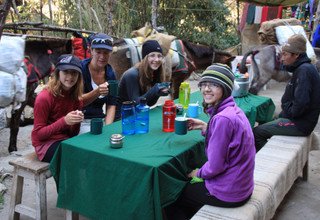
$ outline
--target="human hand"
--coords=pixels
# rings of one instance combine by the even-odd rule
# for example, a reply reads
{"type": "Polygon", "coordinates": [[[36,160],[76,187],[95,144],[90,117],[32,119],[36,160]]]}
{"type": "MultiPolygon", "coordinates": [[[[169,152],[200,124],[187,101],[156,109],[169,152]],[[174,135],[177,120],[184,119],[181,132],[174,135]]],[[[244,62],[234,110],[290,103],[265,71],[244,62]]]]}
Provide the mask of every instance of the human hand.
{"type": "Polygon", "coordinates": [[[104,96],[108,95],[109,91],[108,85],[109,86],[108,82],[106,82],[101,84],[100,84],[97,89],[98,89],[99,95],[100,96],[104,97],[104,96]]]}
{"type": "Polygon", "coordinates": [[[84,113],[83,115],[82,111],[76,110],[77,111],[72,111],[67,114],[64,118],[64,119],[68,126],[69,125],[74,125],[82,122],[84,118],[84,113]]]}
{"type": "Polygon", "coordinates": [[[188,130],[203,130],[201,131],[205,132],[207,128],[207,123],[204,122],[204,121],[197,119],[192,118],[188,118],[187,124],[188,128],[188,130]]]}
{"type": "Polygon", "coordinates": [[[189,178],[197,177],[197,175],[198,169],[196,169],[194,170],[187,175],[189,178]]]}

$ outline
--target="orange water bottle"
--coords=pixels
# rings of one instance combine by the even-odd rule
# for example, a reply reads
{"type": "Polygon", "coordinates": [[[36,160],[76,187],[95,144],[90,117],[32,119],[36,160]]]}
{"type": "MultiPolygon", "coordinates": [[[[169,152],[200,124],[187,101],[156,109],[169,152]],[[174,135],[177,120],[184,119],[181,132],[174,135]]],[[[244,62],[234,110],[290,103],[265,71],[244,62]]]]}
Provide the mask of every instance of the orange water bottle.
{"type": "Polygon", "coordinates": [[[176,107],[173,101],[174,100],[166,100],[164,105],[163,106],[162,119],[163,117],[163,131],[166,132],[174,132],[174,123],[176,115],[176,107]]]}

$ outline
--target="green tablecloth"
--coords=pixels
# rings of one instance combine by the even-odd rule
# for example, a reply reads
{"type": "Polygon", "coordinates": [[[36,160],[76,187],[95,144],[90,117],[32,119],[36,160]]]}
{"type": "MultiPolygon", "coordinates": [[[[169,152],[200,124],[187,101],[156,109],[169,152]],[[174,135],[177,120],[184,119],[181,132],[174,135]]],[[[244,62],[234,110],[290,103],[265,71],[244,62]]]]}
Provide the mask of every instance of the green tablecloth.
{"type": "MultiPolygon", "coordinates": [[[[150,132],[146,134],[138,134],[125,137],[123,149],[113,149],[109,147],[109,137],[115,133],[121,133],[121,121],[104,127],[102,135],[93,135],[88,133],[63,141],[51,163],[50,168],[58,186],[58,197],[57,206],[77,212],[93,219],[162,219],[161,208],[174,201],[187,182],[186,173],[199,166],[205,161],[203,146],[203,138],[198,131],[190,131],[187,135],[181,136],[171,133],[162,132],[162,107],[157,107],[150,112],[150,132]]],[[[202,119],[208,120],[206,115],[202,114],[202,119]]]]}
{"type": "MultiPolygon", "coordinates": [[[[262,123],[268,122],[272,120],[275,109],[275,106],[271,98],[260,96],[254,95],[249,93],[248,95],[243,97],[235,98],[235,101],[240,108],[244,111],[252,127],[254,126],[255,122],[262,123]]],[[[193,93],[190,100],[192,102],[197,102],[201,103],[203,99],[201,94],[198,90],[198,92],[193,93]]]]}
{"type": "MultiPolygon", "coordinates": [[[[150,130],[148,134],[138,134],[125,137],[123,149],[113,149],[109,147],[109,139],[112,133],[121,133],[121,125],[120,121],[104,127],[101,135],[93,135],[88,133],[71,138],[62,142],[49,166],[57,184],[58,196],[57,206],[77,212],[92,219],[162,219],[161,208],[171,203],[176,199],[188,180],[184,174],[201,165],[206,159],[204,155],[203,138],[198,131],[191,131],[182,136],[171,133],[162,132],[162,107],[157,107],[150,112],[150,130]]],[[[244,110],[246,115],[253,118],[262,112],[270,112],[265,110],[258,110],[268,99],[253,96],[252,100],[257,97],[261,102],[255,112],[251,102],[251,107],[247,107],[246,98],[235,100],[241,105],[246,102],[244,110]]],[[[190,102],[202,101],[200,93],[193,93],[190,102]]],[[[202,113],[199,117],[207,122],[208,116],[202,113]]],[[[266,119],[267,115],[260,116],[262,120],[266,119]]]]}

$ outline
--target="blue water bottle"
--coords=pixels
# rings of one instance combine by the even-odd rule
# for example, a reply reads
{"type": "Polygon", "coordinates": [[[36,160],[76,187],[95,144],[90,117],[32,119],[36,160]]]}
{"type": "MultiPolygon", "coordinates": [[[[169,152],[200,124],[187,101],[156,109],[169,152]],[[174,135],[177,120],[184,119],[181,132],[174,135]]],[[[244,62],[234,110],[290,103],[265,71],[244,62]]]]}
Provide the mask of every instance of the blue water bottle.
{"type": "Polygon", "coordinates": [[[131,135],[135,133],[135,109],[134,105],[132,101],[126,101],[122,103],[121,111],[122,123],[122,134],[127,135],[131,135]]]}
{"type": "Polygon", "coordinates": [[[148,133],[149,129],[149,112],[150,108],[147,104],[147,102],[146,98],[141,98],[140,100],[140,104],[137,105],[135,110],[136,110],[135,130],[135,133],[140,134],[144,133],[148,133]]]}

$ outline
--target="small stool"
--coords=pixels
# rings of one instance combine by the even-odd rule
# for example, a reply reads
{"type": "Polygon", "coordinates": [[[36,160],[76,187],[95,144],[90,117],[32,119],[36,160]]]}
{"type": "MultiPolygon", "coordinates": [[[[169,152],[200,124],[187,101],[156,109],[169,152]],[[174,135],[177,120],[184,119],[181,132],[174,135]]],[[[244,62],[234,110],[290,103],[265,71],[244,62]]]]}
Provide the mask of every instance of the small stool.
{"type": "Polygon", "coordinates": [[[31,153],[15,160],[9,162],[10,165],[14,166],[13,182],[12,189],[11,199],[10,203],[9,218],[11,220],[16,220],[20,218],[20,214],[23,214],[37,220],[42,220],[47,219],[47,212],[46,189],[46,179],[52,176],[52,175],[49,169],[49,163],[39,161],[35,153],[31,153]],[[22,204],[21,204],[24,181],[24,178],[30,179],[35,181],[36,208],[34,209],[22,204]]]}

